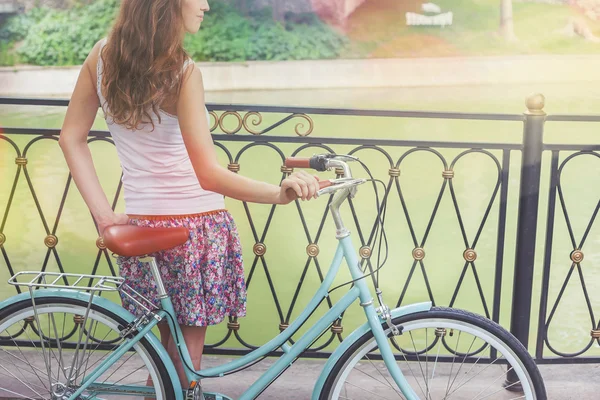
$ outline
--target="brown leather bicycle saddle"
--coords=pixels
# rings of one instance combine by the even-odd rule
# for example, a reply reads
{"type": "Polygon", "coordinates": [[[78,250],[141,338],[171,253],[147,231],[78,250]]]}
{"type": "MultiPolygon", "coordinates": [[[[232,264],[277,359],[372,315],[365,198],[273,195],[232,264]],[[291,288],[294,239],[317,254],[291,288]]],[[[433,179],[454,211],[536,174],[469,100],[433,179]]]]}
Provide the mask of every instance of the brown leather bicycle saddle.
{"type": "Polygon", "coordinates": [[[163,228],[140,227],[132,225],[115,225],[107,227],[103,234],[103,242],[107,249],[119,255],[128,257],[141,256],[160,251],[169,249],[185,243],[189,238],[189,231],[186,227],[163,228]]]}

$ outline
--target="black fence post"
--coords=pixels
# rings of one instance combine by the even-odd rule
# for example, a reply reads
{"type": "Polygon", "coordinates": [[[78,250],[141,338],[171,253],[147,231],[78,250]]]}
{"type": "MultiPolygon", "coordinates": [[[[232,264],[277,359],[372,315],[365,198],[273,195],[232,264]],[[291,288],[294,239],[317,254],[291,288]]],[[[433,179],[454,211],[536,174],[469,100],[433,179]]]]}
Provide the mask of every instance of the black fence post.
{"type": "MultiPolygon", "coordinates": [[[[534,265],[536,245],[536,237],[539,201],[541,166],[541,161],[543,149],[543,134],[546,117],[544,110],[545,98],[540,94],[535,94],[527,98],[526,103],[528,109],[525,113],[519,202],[516,244],[516,250],[510,331],[524,346],[528,347],[530,327],[534,265]]],[[[507,377],[508,384],[517,381],[516,375],[510,371],[507,377]]]]}

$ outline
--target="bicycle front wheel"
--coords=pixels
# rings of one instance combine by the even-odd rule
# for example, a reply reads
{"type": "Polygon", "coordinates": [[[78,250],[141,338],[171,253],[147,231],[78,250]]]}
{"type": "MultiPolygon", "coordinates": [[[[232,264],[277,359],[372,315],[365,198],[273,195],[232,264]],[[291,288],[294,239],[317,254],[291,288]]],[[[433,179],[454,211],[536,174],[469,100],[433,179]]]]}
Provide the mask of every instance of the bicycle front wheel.
{"type": "MultiPolygon", "coordinates": [[[[543,400],[547,399],[542,377],[533,359],[517,339],[496,323],[480,316],[465,311],[447,308],[436,307],[429,311],[404,316],[393,319],[394,325],[402,327],[402,334],[393,338],[387,328],[388,340],[400,368],[415,393],[423,400],[505,400],[512,399],[543,400]]],[[[405,399],[379,356],[379,349],[371,330],[350,346],[337,362],[326,380],[320,400],[338,399],[405,399]]]]}
{"type": "MultiPolygon", "coordinates": [[[[35,307],[30,299],[12,305],[0,310],[0,398],[62,400],[71,397],[90,373],[110,356],[113,350],[128,339],[121,337],[120,330],[128,323],[120,317],[93,304],[88,308],[88,303],[80,300],[56,297],[43,297],[35,300],[35,307]]],[[[164,400],[175,399],[174,390],[165,366],[151,343],[144,338],[114,363],[79,396],[77,400],[106,399],[124,399],[148,397],[164,400]]]]}

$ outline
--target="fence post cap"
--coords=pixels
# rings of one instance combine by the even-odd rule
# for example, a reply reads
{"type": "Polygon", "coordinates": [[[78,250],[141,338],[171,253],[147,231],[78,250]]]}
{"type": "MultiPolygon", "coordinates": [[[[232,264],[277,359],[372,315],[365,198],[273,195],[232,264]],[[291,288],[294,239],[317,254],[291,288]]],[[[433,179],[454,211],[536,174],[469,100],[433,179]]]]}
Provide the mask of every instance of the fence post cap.
{"type": "Polygon", "coordinates": [[[545,96],[540,93],[535,93],[528,96],[526,100],[527,111],[526,114],[531,115],[546,115],[545,111],[543,110],[545,105],[545,96]]]}

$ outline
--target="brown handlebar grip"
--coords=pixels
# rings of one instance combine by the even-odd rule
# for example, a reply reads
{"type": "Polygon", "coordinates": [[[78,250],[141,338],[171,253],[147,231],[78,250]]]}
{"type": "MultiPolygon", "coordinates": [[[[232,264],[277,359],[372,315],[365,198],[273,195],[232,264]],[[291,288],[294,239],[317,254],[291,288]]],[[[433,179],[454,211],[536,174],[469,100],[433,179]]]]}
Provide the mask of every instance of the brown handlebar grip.
{"type": "Polygon", "coordinates": [[[285,165],[286,167],[295,168],[310,168],[310,158],[290,157],[289,157],[285,159],[285,165]]]}

